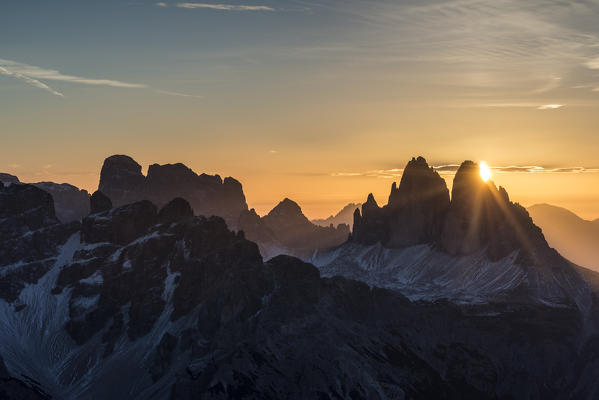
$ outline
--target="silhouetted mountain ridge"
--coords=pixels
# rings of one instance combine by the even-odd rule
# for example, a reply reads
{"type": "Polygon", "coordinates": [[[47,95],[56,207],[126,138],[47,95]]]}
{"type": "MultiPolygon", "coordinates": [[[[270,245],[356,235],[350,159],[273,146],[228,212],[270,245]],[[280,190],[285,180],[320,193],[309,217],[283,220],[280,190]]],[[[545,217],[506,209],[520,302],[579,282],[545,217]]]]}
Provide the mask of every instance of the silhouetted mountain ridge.
{"type": "Polygon", "coordinates": [[[519,260],[523,263],[560,263],[560,256],[548,246],[540,229],[535,226],[525,209],[517,203],[512,203],[505,189],[496,187],[492,181],[484,182],[480,176],[478,165],[471,161],[464,161],[457,171],[454,180],[451,198],[444,180],[428,165],[422,156],[411,160],[405,168],[399,187],[393,182],[388,204],[382,207],[378,206],[373,196],[369,195],[360,212],[356,210],[351,241],[369,245],[380,243],[385,247],[398,248],[419,244],[432,244],[451,255],[469,255],[484,250],[491,261],[502,259],[515,251],[519,251],[519,260]]]}
{"type": "Polygon", "coordinates": [[[528,211],[534,221],[542,230],[544,235],[551,246],[555,248],[564,256],[570,260],[578,264],[595,270],[599,270],[599,220],[595,220],[591,221],[583,219],[567,209],[546,204],[539,204],[528,207],[528,211]]]}
{"type": "Polygon", "coordinates": [[[112,155],[103,162],[98,190],[108,197],[116,207],[144,200],[149,200],[160,208],[176,197],[188,201],[196,215],[223,217],[231,230],[243,230],[247,239],[257,242],[265,259],[280,254],[290,254],[302,257],[308,257],[320,249],[326,249],[343,243],[349,235],[349,227],[323,228],[312,224],[303,214],[298,204],[286,198],[266,216],[261,218],[255,211],[248,208],[241,183],[232,177],[222,178],[218,175],[197,174],[182,163],[160,165],[155,163],[149,166],[147,176],[142,175],[142,166],[129,156],[123,155],[112,155]]]}
{"type": "Polygon", "coordinates": [[[337,213],[334,215],[332,215],[325,219],[314,219],[310,222],[320,226],[328,227],[332,224],[334,227],[340,224],[345,224],[351,227],[353,224],[353,214],[356,208],[360,208],[362,204],[358,203],[350,203],[345,206],[337,213]]]}
{"type": "MultiPolygon", "coordinates": [[[[89,194],[86,190],[80,189],[70,184],[66,183],[59,184],[52,182],[39,182],[31,184],[51,194],[53,198],[56,216],[61,222],[70,222],[79,220],[89,213],[89,194]]],[[[20,183],[19,178],[11,174],[0,173],[0,182],[9,183],[20,183]]]]}

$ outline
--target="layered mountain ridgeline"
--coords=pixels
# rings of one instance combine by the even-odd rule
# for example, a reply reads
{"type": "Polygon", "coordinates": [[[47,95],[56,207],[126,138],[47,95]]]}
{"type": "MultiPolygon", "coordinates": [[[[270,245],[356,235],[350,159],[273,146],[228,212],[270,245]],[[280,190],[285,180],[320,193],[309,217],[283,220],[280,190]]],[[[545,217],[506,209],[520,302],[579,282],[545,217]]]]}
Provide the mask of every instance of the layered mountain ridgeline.
{"type": "Polygon", "coordinates": [[[44,254],[23,250],[20,256],[8,259],[13,244],[0,240],[0,274],[16,276],[35,261],[48,265],[44,272],[18,286],[18,281],[0,289],[0,352],[6,368],[0,368],[0,392],[7,398],[22,398],[22,392],[11,391],[14,385],[62,399],[99,398],[128,399],[295,399],[316,398],[327,399],[532,398],[592,398],[595,394],[599,339],[577,307],[512,302],[460,306],[446,302],[412,302],[397,292],[374,288],[342,277],[320,278],[318,268],[294,258],[282,255],[264,263],[256,245],[228,229],[223,219],[194,216],[190,206],[184,199],[175,199],[160,209],[146,200],[94,213],[79,223],[58,226],[52,214],[51,197],[36,187],[1,188],[2,218],[11,221],[15,237],[37,236],[28,249],[46,248],[44,254]]]}
{"type": "Polygon", "coordinates": [[[223,179],[218,175],[197,174],[182,163],[161,165],[153,164],[148,167],[147,176],[142,175],[142,166],[130,157],[125,155],[114,155],[105,159],[101,172],[98,190],[105,194],[112,202],[115,207],[143,200],[148,200],[160,207],[177,197],[184,198],[190,203],[196,214],[208,216],[216,215],[223,217],[233,229],[237,228],[238,219],[240,214],[248,209],[241,184],[233,178],[229,177],[223,179]]]}
{"type": "Polygon", "coordinates": [[[547,244],[540,229],[534,225],[526,210],[518,204],[511,202],[505,190],[481,179],[478,165],[470,161],[463,162],[455,175],[451,197],[443,179],[421,157],[413,159],[407,164],[399,186],[393,184],[388,204],[380,208],[371,194],[362,207],[362,213],[356,210],[351,241],[341,248],[313,260],[325,275],[340,274],[376,285],[398,289],[414,298],[447,298],[464,302],[514,299],[561,304],[575,304],[588,310],[593,301],[589,286],[572,265],[547,244]]]}
{"type": "Polygon", "coordinates": [[[298,205],[288,200],[281,202],[269,215],[262,218],[253,210],[248,210],[242,186],[238,181],[230,177],[223,179],[218,175],[197,174],[183,164],[149,165],[147,177],[142,174],[142,167],[130,157],[122,155],[113,155],[104,161],[100,178],[99,191],[108,197],[116,207],[142,200],[148,200],[160,207],[176,197],[184,198],[189,202],[197,215],[211,216],[215,215],[224,218],[230,228],[236,230],[243,230],[248,239],[257,242],[265,259],[280,254],[291,254],[304,257],[310,256],[317,250],[331,247],[344,243],[349,233],[349,227],[343,226],[336,228],[321,228],[314,225],[302,214],[298,205]],[[292,226],[295,232],[288,232],[292,226]],[[296,206],[288,207],[292,203],[296,206]]]}
{"type": "MultiPolygon", "coordinates": [[[[268,231],[272,232],[275,239],[274,246],[276,248],[278,242],[285,250],[285,254],[293,255],[303,258],[309,258],[316,252],[329,249],[337,246],[346,241],[350,232],[349,225],[344,224],[340,224],[335,227],[331,225],[326,227],[319,226],[312,223],[303,213],[299,205],[290,199],[286,198],[261,219],[263,225],[268,231]]],[[[251,241],[254,237],[252,230],[246,230],[247,236],[251,241]]]]}
{"type": "Polygon", "coordinates": [[[361,207],[361,203],[350,203],[345,206],[336,214],[332,215],[325,219],[315,219],[311,221],[313,224],[321,226],[328,227],[332,225],[337,226],[341,224],[347,225],[351,227],[353,224],[353,214],[356,209],[361,207]]]}
{"type": "MultiPolygon", "coordinates": [[[[31,184],[51,194],[53,198],[54,202],[56,217],[63,223],[75,221],[79,220],[89,214],[89,193],[85,190],[80,189],[72,185],[66,183],[60,184],[52,182],[40,182],[31,184]]],[[[0,173],[0,183],[10,184],[15,183],[20,183],[18,177],[8,174],[0,173]]]]}
{"type": "Polygon", "coordinates": [[[527,208],[528,211],[536,225],[540,227],[550,246],[554,247],[565,257],[573,262],[586,267],[599,271],[599,219],[593,221],[585,220],[575,214],[567,209],[546,204],[538,204],[527,208]]]}

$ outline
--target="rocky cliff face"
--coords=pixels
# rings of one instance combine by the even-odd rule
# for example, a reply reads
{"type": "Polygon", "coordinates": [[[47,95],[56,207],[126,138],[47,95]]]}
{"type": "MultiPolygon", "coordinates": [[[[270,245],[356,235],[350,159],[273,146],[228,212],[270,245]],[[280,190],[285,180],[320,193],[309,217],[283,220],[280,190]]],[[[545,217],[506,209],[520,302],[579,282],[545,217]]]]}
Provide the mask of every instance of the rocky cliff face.
{"type": "Polygon", "coordinates": [[[25,286],[34,283],[48,271],[54,263],[58,254],[58,246],[62,245],[78,228],[78,223],[74,223],[61,225],[56,218],[52,196],[48,193],[34,186],[25,184],[13,184],[7,187],[0,185],[0,262],[4,268],[0,268],[0,298],[9,301],[14,301],[25,286]]]}
{"type": "Polygon", "coordinates": [[[164,205],[174,198],[179,197],[186,199],[191,205],[196,214],[208,216],[216,215],[223,217],[232,228],[236,228],[240,213],[248,210],[241,184],[234,179],[229,177],[222,180],[220,176],[216,175],[197,174],[181,163],[161,165],[155,164],[149,166],[147,177],[142,174],[140,165],[131,158],[123,155],[114,155],[106,159],[102,168],[100,177],[99,190],[109,198],[115,207],[143,200],[148,200],[160,207],[164,205]]]}
{"type": "Polygon", "coordinates": [[[410,160],[405,169],[399,187],[393,184],[387,205],[379,208],[371,194],[363,207],[362,213],[356,212],[352,237],[353,242],[369,245],[380,243],[387,248],[401,248],[419,244],[429,244],[441,249],[449,255],[471,255],[484,250],[490,261],[498,261],[515,252],[519,253],[519,262],[523,264],[541,263],[563,264],[560,256],[547,245],[540,229],[534,225],[526,210],[519,205],[511,202],[505,189],[496,187],[492,182],[484,182],[480,177],[478,164],[466,160],[458,170],[454,178],[451,201],[444,180],[430,168],[422,157],[410,160]]]}
{"type": "Polygon", "coordinates": [[[516,251],[519,253],[519,262],[523,264],[563,264],[557,252],[549,247],[540,229],[535,225],[525,209],[518,204],[510,202],[507,192],[501,187],[497,188],[491,181],[484,183],[480,177],[478,165],[470,161],[465,161],[458,170],[454,179],[451,204],[444,225],[440,243],[445,251],[453,255],[463,255],[472,254],[485,249],[490,260],[494,261],[499,260],[516,251]]]}
{"type": "Polygon", "coordinates": [[[393,182],[387,205],[379,208],[371,193],[362,208],[362,215],[358,211],[355,215],[352,238],[356,243],[373,244],[379,242],[388,247],[403,247],[423,243],[430,243],[436,241],[440,236],[444,220],[449,207],[449,193],[444,180],[429,166],[424,158],[418,157],[411,160],[405,167],[399,187],[393,182]]]}
{"type": "MultiPolygon", "coordinates": [[[[596,383],[596,336],[593,325],[575,304],[555,306],[514,300],[460,305],[442,301],[411,301],[396,291],[380,289],[340,277],[322,278],[315,266],[284,255],[264,263],[256,245],[228,229],[223,219],[194,216],[186,200],[175,199],[160,209],[145,200],[90,215],[81,224],[59,225],[53,217],[46,195],[28,187],[0,195],[4,204],[28,203],[4,212],[3,217],[29,224],[28,211],[42,209],[35,233],[17,234],[19,241],[34,234],[36,238],[16,259],[0,258],[0,274],[15,276],[34,261],[48,266],[34,279],[12,280],[12,285],[0,287],[0,356],[0,394],[12,393],[16,384],[62,399],[97,398],[129,399],[352,398],[450,398],[593,398],[596,383]],[[48,252],[35,253],[40,246],[48,252]],[[26,190],[33,198],[24,199],[26,190]]],[[[2,241],[0,250],[6,252],[13,244],[2,241]]],[[[277,212],[293,211],[292,203],[277,212]]]]}

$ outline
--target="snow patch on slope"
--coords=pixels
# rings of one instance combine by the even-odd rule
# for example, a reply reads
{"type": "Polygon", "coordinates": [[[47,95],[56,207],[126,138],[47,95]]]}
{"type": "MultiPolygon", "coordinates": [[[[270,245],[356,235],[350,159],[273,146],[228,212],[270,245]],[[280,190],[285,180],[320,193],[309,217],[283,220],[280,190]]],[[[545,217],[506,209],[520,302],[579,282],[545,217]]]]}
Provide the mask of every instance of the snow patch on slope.
{"type": "Polygon", "coordinates": [[[457,303],[483,303],[495,300],[510,301],[517,301],[524,297],[552,306],[561,306],[576,302],[582,310],[590,308],[590,289],[573,269],[565,270],[548,266],[522,266],[516,262],[519,253],[515,252],[496,262],[490,261],[486,256],[484,250],[472,255],[456,257],[436,250],[430,245],[419,245],[398,249],[385,248],[380,244],[366,246],[353,243],[347,243],[331,251],[317,255],[311,260],[320,270],[323,277],[339,275],[352,279],[360,280],[370,285],[399,291],[412,300],[429,300],[448,299],[457,303]]]}

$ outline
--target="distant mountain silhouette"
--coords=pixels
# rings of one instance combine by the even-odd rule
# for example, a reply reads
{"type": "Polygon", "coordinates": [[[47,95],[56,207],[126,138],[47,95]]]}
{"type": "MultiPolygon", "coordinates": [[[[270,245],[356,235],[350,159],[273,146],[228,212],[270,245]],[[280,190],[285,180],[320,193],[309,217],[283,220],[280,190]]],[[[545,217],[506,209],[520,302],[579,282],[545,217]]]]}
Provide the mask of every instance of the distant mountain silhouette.
{"type": "MultiPolygon", "coordinates": [[[[60,184],[52,182],[39,182],[31,184],[51,194],[53,198],[56,216],[61,222],[70,222],[79,220],[89,214],[89,194],[86,190],[80,189],[72,185],[65,183],[60,184]]],[[[4,173],[0,173],[0,182],[7,183],[20,183],[19,178],[13,175],[4,173]]]]}
{"type": "Polygon", "coordinates": [[[355,211],[352,241],[364,244],[381,243],[384,247],[399,248],[419,244],[433,244],[450,255],[468,255],[484,250],[491,260],[499,260],[517,250],[522,263],[540,263],[556,260],[557,253],[549,248],[539,228],[535,226],[525,209],[517,203],[512,203],[505,189],[496,187],[492,181],[485,182],[480,178],[478,165],[471,161],[463,161],[454,178],[451,200],[444,180],[426,162],[425,158],[419,157],[411,160],[406,166],[399,187],[393,182],[388,204],[380,208],[371,193],[362,207],[362,213],[355,211]]]}
{"type": "Polygon", "coordinates": [[[329,227],[331,224],[335,227],[340,224],[346,224],[351,227],[353,224],[353,214],[356,209],[361,207],[361,203],[350,203],[345,206],[336,214],[332,215],[325,219],[317,219],[311,220],[314,224],[325,227],[329,227]]]}
{"type": "MultiPolygon", "coordinates": [[[[286,247],[290,254],[302,257],[308,257],[316,250],[327,249],[338,245],[346,241],[350,232],[349,225],[341,224],[335,227],[324,227],[313,224],[303,213],[301,209],[297,203],[287,198],[285,198],[265,216],[261,219],[266,227],[270,230],[281,244],[286,247]]],[[[246,235],[251,241],[252,234],[249,230],[246,235]]]]}
{"type": "Polygon", "coordinates": [[[362,212],[355,210],[353,231],[348,242],[330,251],[319,254],[310,260],[319,267],[324,276],[342,276],[363,281],[371,285],[397,290],[414,300],[430,300],[447,299],[458,302],[520,301],[567,306],[575,304],[587,313],[592,309],[594,302],[586,276],[581,270],[548,245],[540,228],[535,225],[524,207],[510,201],[508,194],[502,187],[497,188],[492,181],[485,182],[481,179],[479,166],[471,161],[464,161],[455,174],[451,199],[444,181],[426,162],[423,157],[411,159],[405,169],[400,185],[392,184],[388,204],[380,207],[371,193],[362,207],[362,212]]]}
{"type": "Polygon", "coordinates": [[[555,248],[564,256],[575,263],[599,271],[599,219],[592,221],[584,220],[572,212],[567,209],[547,204],[538,204],[527,208],[533,220],[542,230],[549,245],[555,248]]]}
{"type": "Polygon", "coordinates": [[[255,211],[248,208],[241,183],[232,177],[222,178],[218,175],[197,174],[182,163],[161,165],[155,164],[149,166],[147,176],[142,175],[142,166],[129,156],[123,155],[112,155],[103,162],[98,190],[110,199],[114,208],[144,200],[148,200],[160,207],[177,198],[185,199],[191,206],[196,215],[223,217],[230,229],[243,230],[246,238],[258,244],[263,257],[268,258],[281,254],[290,254],[302,257],[309,257],[317,250],[333,247],[344,242],[349,234],[349,226],[342,226],[338,228],[325,228],[314,225],[305,217],[296,203],[288,199],[284,200],[266,216],[261,218],[255,211]]]}
{"type": "Polygon", "coordinates": [[[161,165],[155,164],[149,166],[147,177],[142,174],[142,167],[130,157],[125,155],[112,155],[105,160],[101,172],[98,190],[105,194],[111,200],[114,207],[142,200],[148,200],[161,207],[173,199],[179,197],[186,199],[191,205],[196,214],[208,216],[217,215],[225,219],[231,228],[236,229],[240,212],[248,210],[241,183],[230,177],[223,179],[218,175],[197,174],[182,163],[161,165]]]}
{"type": "Polygon", "coordinates": [[[0,173],[0,182],[5,183],[18,183],[20,182],[18,177],[17,176],[6,173],[0,173]]]}

